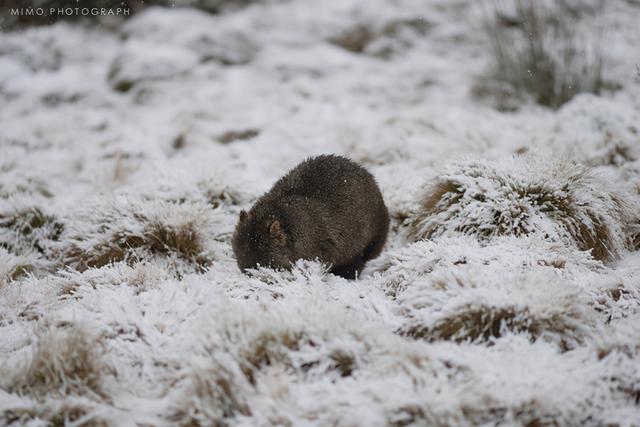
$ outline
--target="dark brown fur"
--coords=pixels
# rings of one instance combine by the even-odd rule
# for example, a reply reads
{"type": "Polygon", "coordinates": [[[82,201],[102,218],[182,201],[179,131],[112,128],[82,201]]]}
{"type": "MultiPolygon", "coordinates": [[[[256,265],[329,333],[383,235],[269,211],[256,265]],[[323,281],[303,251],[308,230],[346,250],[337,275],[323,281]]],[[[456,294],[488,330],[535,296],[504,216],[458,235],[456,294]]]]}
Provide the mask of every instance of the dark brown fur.
{"type": "Polygon", "coordinates": [[[248,213],[242,211],[232,240],[233,249],[241,270],[263,266],[288,269],[298,259],[319,260],[330,264],[332,273],[348,278],[355,278],[364,266],[365,262],[379,255],[386,240],[389,224],[389,216],[380,191],[372,175],[359,165],[346,158],[333,155],[323,155],[305,160],[277,182],[271,189],[258,200],[248,213]]]}

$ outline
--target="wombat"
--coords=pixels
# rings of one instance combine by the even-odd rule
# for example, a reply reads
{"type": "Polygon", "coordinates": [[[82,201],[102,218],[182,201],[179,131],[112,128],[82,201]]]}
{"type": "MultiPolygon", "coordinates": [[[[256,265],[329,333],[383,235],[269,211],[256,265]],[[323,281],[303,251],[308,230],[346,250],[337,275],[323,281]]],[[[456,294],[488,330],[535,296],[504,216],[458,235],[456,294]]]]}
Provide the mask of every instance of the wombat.
{"type": "Polygon", "coordinates": [[[287,269],[298,259],[317,260],[330,264],[332,273],[350,279],[356,278],[367,261],[378,256],[385,243],[389,226],[389,216],[380,191],[373,176],[360,165],[344,157],[333,155],[321,155],[302,162],[274,184],[270,191],[263,195],[248,212],[242,211],[232,239],[232,245],[239,267],[242,271],[259,266],[287,269]]]}

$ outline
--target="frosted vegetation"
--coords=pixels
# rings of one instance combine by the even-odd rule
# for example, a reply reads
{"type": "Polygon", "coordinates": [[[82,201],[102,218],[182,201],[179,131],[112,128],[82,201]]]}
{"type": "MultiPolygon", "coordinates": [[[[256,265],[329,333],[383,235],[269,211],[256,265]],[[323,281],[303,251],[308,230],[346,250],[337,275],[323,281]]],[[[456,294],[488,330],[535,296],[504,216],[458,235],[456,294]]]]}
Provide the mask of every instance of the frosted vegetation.
{"type": "Polygon", "coordinates": [[[640,147],[640,77],[637,73],[640,7],[634,2],[475,2],[458,0],[344,1],[193,1],[193,8],[148,6],[124,20],[62,20],[52,25],[6,20],[0,43],[0,425],[296,426],[525,425],[632,426],[640,419],[640,147]],[[260,269],[243,276],[236,265],[229,240],[240,211],[247,208],[282,175],[309,155],[339,153],[360,162],[377,178],[393,220],[386,249],[352,282],[333,275],[318,261],[299,261],[291,272],[260,269]]]}

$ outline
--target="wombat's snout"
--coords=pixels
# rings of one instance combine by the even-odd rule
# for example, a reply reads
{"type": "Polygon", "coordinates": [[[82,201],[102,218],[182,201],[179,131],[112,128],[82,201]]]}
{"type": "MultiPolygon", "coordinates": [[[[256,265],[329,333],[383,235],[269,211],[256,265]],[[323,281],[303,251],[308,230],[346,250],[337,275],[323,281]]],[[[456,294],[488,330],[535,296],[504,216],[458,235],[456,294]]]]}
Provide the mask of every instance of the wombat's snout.
{"type": "Polygon", "coordinates": [[[290,262],[286,248],[288,240],[280,220],[271,216],[263,217],[253,212],[248,213],[244,210],[240,212],[238,223],[233,237],[232,244],[239,268],[244,272],[248,270],[263,267],[278,269],[289,268],[290,262]]]}

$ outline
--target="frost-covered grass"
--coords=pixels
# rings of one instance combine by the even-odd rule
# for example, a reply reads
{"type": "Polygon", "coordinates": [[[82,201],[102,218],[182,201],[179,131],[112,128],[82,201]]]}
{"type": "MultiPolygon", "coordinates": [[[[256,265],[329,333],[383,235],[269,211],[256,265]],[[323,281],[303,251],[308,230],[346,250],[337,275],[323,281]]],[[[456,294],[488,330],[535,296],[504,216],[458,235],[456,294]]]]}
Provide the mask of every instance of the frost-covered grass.
{"type": "Polygon", "coordinates": [[[482,240],[502,235],[522,236],[536,233],[552,241],[568,240],[582,250],[591,251],[594,257],[601,260],[612,259],[633,244],[634,237],[630,231],[638,219],[638,208],[635,195],[614,188],[608,176],[598,176],[592,171],[580,165],[555,161],[549,157],[527,156],[488,162],[474,161],[461,163],[452,167],[450,171],[441,175],[428,191],[412,224],[411,237],[415,239],[429,238],[456,233],[474,235],[482,240]]]}
{"type": "Polygon", "coordinates": [[[110,398],[104,393],[103,380],[110,370],[103,360],[103,348],[99,338],[91,337],[88,332],[78,325],[71,325],[64,329],[46,328],[36,331],[33,354],[26,357],[26,365],[14,372],[6,372],[1,385],[11,394],[29,396],[24,405],[11,408],[4,412],[5,421],[11,422],[33,418],[44,418],[55,424],[64,425],[74,422],[87,422],[105,425],[96,416],[90,414],[91,410],[110,398]]]}
{"type": "Polygon", "coordinates": [[[183,263],[191,266],[191,270],[202,271],[215,262],[215,244],[220,241],[219,223],[210,206],[202,203],[187,203],[148,201],[138,204],[134,201],[118,198],[100,202],[83,212],[74,219],[62,252],[62,265],[69,266],[82,271],[88,268],[99,268],[114,262],[125,261],[131,263],[155,257],[163,257],[179,264],[183,263]]]}
{"type": "Polygon", "coordinates": [[[640,224],[638,202],[640,191],[640,86],[632,53],[640,46],[637,19],[640,9],[631,2],[604,3],[600,18],[612,26],[605,73],[621,90],[575,96],[556,111],[520,100],[517,111],[502,114],[472,96],[477,79],[491,65],[492,45],[479,36],[486,10],[475,2],[440,0],[294,2],[239,2],[218,16],[184,8],[148,8],[116,27],[78,26],[63,22],[1,35],[0,50],[0,425],[298,426],[635,425],[639,417],[640,224]],[[379,182],[393,221],[385,251],[352,282],[333,275],[317,261],[299,261],[291,271],[256,270],[245,276],[238,270],[229,241],[238,216],[289,169],[308,156],[323,153],[346,154],[369,169],[379,182]]]}
{"type": "Polygon", "coordinates": [[[606,31],[599,19],[602,12],[602,2],[592,1],[577,2],[573,1],[538,1],[516,0],[501,1],[495,0],[484,28],[491,41],[493,62],[490,78],[493,82],[482,79],[476,87],[478,94],[483,95],[485,91],[494,91],[498,108],[508,109],[514,98],[530,97],[541,105],[556,108],[567,102],[579,93],[588,92],[598,94],[605,86],[604,68],[607,58],[606,43],[606,31]],[[581,31],[581,27],[589,27],[589,32],[585,34],[581,31]]]}

